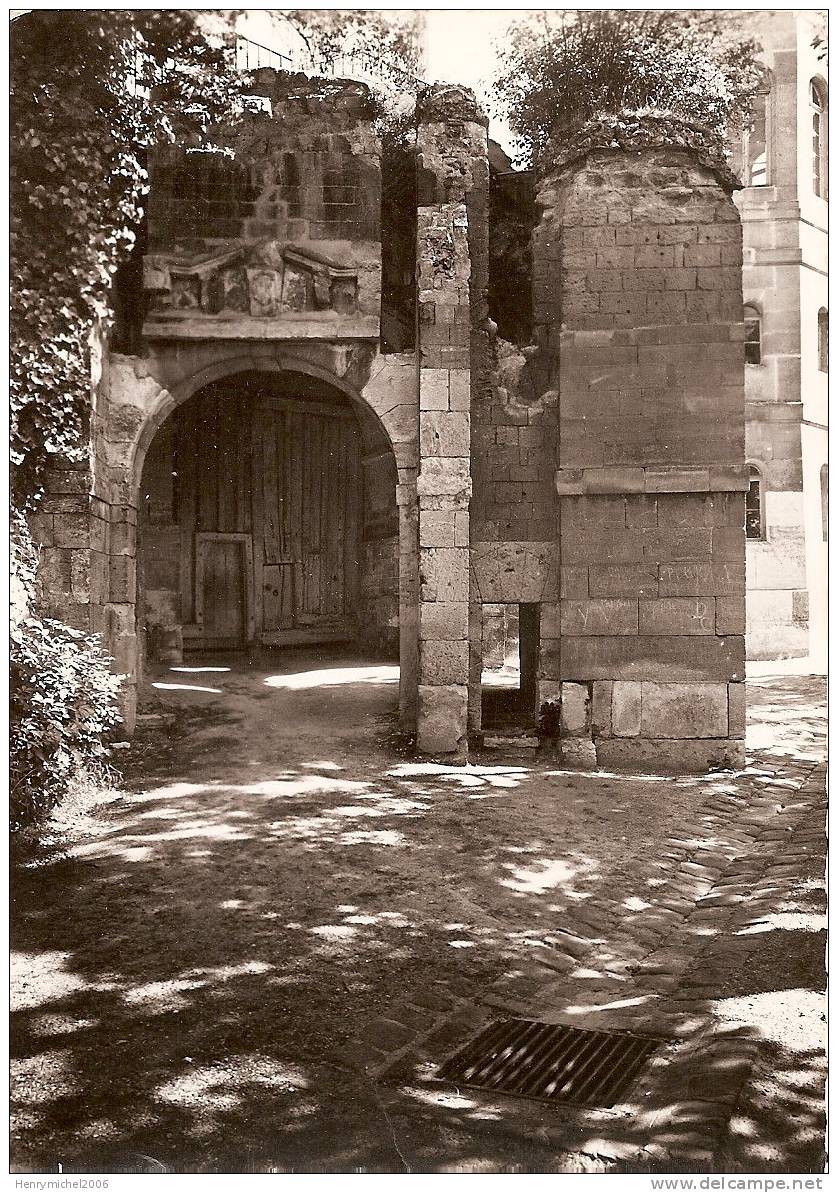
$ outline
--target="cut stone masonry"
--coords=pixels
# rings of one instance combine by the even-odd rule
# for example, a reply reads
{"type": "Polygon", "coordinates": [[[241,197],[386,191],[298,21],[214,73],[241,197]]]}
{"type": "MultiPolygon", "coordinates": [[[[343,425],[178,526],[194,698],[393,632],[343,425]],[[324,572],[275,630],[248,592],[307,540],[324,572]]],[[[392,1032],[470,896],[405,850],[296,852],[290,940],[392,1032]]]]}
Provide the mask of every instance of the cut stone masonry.
{"type": "MultiPolygon", "coordinates": [[[[236,542],[228,559],[254,560],[240,648],[260,644],[262,486],[247,482],[248,454],[236,464],[251,517],[179,524],[176,512],[148,527],[147,501],[176,509],[178,468],[165,442],[175,410],[221,382],[234,395],[238,378],[262,378],[284,410],[296,395],[356,427],[362,450],[356,472],[359,540],[355,604],[340,613],[364,648],[400,652],[400,723],[422,753],[462,757],[482,736],[483,605],[527,605],[533,680],[521,706],[526,729],[553,706],[562,756],[569,765],[691,770],[742,763],[744,723],[744,432],[741,231],[728,180],[684,148],[588,149],[571,160],[553,158],[519,194],[536,194],[532,241],[532,344],[520,347],[500,341],[489,311],[489,172],[486,121],[467,89],[436,85],[419,98],[413,159],[416,186],[392,185],[416,201],[397,253],[415,242],[415,350],[392,353],[382,338],[381,152],[365,87],[262,72],[256,87],[271,103],[238,137],[235,158],[163,148],[152,158],[141,353],[124,355],[101,348],[93,381],[90,458],[84,469],[54,463],[44,504],[32,518],[47,612],[102,635],[126,684],[128,729],[145,652],[165,639],[168,649],[200,647],[202,630],[193,605],[200,534],[236,542]]],[[[296,530],[264,566],[296,568],[292,603],[305,573],[296,530]]]]}

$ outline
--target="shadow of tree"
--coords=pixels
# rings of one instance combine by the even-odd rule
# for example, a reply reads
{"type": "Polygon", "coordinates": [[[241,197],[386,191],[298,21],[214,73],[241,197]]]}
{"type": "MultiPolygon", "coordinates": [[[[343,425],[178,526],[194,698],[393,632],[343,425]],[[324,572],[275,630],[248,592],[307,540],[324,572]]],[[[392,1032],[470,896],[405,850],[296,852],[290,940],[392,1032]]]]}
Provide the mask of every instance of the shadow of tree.
{"type": "MultiPolygon", "coordinates": [[[[389,681],[331,686],[330,716],[352,718],[354,705],[371,711],[355,738],[294,732],[299,711],[316,705],[317,689],[265,684],[265,670],[197,706],[168,705],[173,720],[162,756],[158,726],[139,742],[121,795],[80,828],[74,841],[16,872],[13,899],[13,1147],[17,1170],[112,1171],[448,1171],[537,1172],[602,1170],[615,1162],[581,1131],[571,1157],[548,1143],[514,1138],[503,1131],[503,1116],[380,1087],[356,1067],[350,1048],[364,1034],[385,1052],[397,1049],[500,980],[544,985],[562,957],[580,1007],[606,1005],[654,940],[629,950],[613,933],[640,935],[659,912],[657,893],[671,866],[661,848],[736,780],[728,776],[655,782],[641,777],[581,775],[511,762],[456,767],[400,761],[389,748],[394,691],[389,681]],[[563,953],[569,931],[593,944],[583,964],[563,953]],[[289,719],[278,740],[255,741],[283,716],[289,719]]],[[[742,933],[723,968],[729,998],[755,992],[753,955],[767,957],[761,989],[793,989],[770,978],[784,955],[783,939],[802,932],[780,926],[767,933],[742,933]]],[[[726,1146],[746,1157],[781,1122],[784,1102],[779,1091],[747,1134],[732,1132],[726,1146]]],[[[817,1072],[817,1050],[784,1051],[776,1044],[789,1098],[817,1072]]],[[[707,831],[688,847],[735,858],[737,842],[707,831]]],[[[798,1120],[800,1141],[817,1128],[815,1106],[798,1120]]],[[[679,1013],[683,1023],[708,1012],[710,999],[679,1013]]],[[[777,766],[775,757],[759,754],[752,767],[777,766]]],[[[809,891],[806,915],[814,913],[817,896],[809,891]]]]}

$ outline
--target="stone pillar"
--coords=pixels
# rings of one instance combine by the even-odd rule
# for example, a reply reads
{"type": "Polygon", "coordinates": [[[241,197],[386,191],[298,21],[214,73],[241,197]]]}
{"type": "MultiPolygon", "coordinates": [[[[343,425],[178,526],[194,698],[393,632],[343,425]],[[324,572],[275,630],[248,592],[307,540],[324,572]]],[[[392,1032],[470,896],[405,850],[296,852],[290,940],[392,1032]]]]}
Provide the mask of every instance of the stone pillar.
{"type": "Polygon", "coordinates": [[[744,757],[744,494],[745,490],[741,230],[728,176],[700,164],[690,152],[661,147],[633,153],[599,149],[555,169],[539,186],[543,220],[534,241],[538,343],[559,361],[559,468],[561,587],[558,624],[542,659],[542,675],[560,685],[562,734],[568,759],[593,761],[593,745],[599,765],[699,771],[710,765],[741,765],[744,757]]]}
{"type": "Polygon", "coordinates": [[[464,755],[467,743],[469,663],[469,548],[471,361],[471,256],[469,246],[469,199],[474,187],[474,161],[486,162],[486,122],[469,91],[440,85],[428,91],[418,105],[418,204],[417,223],[419,440],[420,456],[417,485],[420,582],[417,747],[421,753],[464,755]]]}

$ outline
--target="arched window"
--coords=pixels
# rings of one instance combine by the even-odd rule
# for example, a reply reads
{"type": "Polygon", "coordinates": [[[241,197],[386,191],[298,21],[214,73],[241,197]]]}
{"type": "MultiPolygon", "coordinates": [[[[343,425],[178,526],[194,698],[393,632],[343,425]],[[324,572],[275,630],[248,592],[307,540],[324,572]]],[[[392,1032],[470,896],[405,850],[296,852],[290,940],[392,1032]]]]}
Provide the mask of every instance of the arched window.
{"type": "Polygon", "coordinates": [[[822,538],[824,542],[828,542],[828,464],[823,464],[820,470],[821,507],[822,519],[822,538]]]}
{"type": "Polygon", "coordinates": [[[827,161],[828,115],[826,89],[824,84],[819,79],[811,79],[809,87],[809,104],[812,134],[812,185],[815,195],[827,199],[827,161]]]}
{"type": "Polygon", "coordinates": [[[743,130],[742,147],[743,182],[745,186],[768,186],[768,91],[766,83],[765,90],[754,95],[751,105],[750,121],[743,130]]]}
{"type": "Polygon", "coordinates": [[[829,352],[828,329],[828,312],[825,308],[821,308],[818,313],[818,367],[821,372],[828,372],[828,356],[829,352]]]}
{"type": "Polygon", "coordinates": [[[762,359],[761,338],[761,315],[759,309],[752,304],[745,304],[743,311],[745,334],[745,363],[759,365],[762,359]]]}
{"type": "Polygon", "coordinates": [[[755,465],[749,465],[749,485],[746,497],[746,518],[745,522],[746,536],[747,540],[761,540],[765,539],[764,497],[761,473],[755,465]]]}

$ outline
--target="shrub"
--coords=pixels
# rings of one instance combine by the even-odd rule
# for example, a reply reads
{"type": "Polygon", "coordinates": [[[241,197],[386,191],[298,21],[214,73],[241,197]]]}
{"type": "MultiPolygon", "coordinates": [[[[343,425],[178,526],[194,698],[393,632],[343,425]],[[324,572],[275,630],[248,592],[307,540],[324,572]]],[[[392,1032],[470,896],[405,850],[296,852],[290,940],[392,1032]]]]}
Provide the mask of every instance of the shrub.
{"type": "Polygon", "coordinates": [[[552,139],[561,143],[590,121],[618,113],[647,112],[664,113],[702,124],[724,149],[730,128],[745,119],[751,95],[759,80],[755,42],[728,29],[716,14],[660,10],[589,10],[545,13],[512,27],[500,54],[500,73],[494,85],[495,106],[515,135],[518,152],[527,164],[538,158],[552,139]]]}
{"type": "Polygon", "coordinates": [[[116,701],[121,679],[110,672],[109,663],[96,638],[51,619],[35,617],[30,612],[34,589],[35,556],[23,520],[15,514],[12,521],[12,587],[14,600],[11,636],[10,768],[10,819],[13,832],[33,826],[45,817],[65,793],[70,783],[89,773],[102,770],[107,751],[102,736],[120,720],[116,701]]]}

